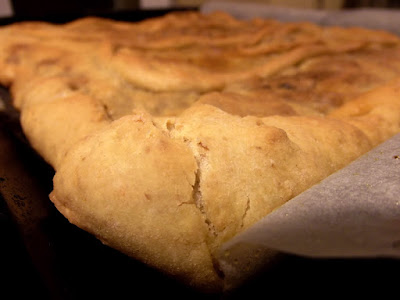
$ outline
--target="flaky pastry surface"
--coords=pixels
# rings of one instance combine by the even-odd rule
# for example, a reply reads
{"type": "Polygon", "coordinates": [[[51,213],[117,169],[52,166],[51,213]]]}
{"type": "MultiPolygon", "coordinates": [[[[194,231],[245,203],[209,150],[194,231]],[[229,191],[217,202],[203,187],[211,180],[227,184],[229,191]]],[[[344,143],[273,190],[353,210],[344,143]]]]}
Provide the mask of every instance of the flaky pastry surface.
{"type": "Polygon", "coordinates": [[[215,259],[219,246],[292,198],[400,131],[400,39],[392,34],[359,28],[322,27],[309,23],[282,23],[272,20],[238,20],[221,12],[205,15],[195,12],[173,14],[136,23],[123,22],[91,17],[60,25],[37,22],[18,23],[0,28],[0,83],[10,88],[15,107],[20,110],[23,129],[31,144],[55,170],[54,189],[50,197],[60,212],[73,223],[98,237],[102,242],[204,291],[217,291],[223,288],[223,276],[215,259]]]}

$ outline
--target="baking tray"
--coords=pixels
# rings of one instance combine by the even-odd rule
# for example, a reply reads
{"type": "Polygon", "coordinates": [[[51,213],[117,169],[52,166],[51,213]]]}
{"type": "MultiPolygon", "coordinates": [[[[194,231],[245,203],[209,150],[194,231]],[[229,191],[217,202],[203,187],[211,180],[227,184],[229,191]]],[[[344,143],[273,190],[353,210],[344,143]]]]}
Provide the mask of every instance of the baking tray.
{"type": "Polygon", "coordinates": [[[276,256],[272,262],[240,287],[223,295],[205,295],[192,290],[137,261],[126,256],[104,245],[91,235],[71,224],[57,211],[48,198],[48,194],[51,190],[54,171],[29,145],[19,125],[18,114],[12,107],[9,93],[6,89],[0,88],[0,183],[0,224],[1,242],[0,262],[3,278],[0,282],[0,292],[4,295],[13,295],[11,299],[22,299],[38,297],[37,299],[117,299],[136,298],[144,294],[146,298],[165,297],[173,297],[177,299],[236,299],[265,297],[273,295],[302,297],[345,296],[368,296],[376,292],[382,297],[395,295],[397,291],[397,279],[395,275],[400,266],[400,261],[388,258],[364,259],[317,259],[282,253],[276,256]]]}

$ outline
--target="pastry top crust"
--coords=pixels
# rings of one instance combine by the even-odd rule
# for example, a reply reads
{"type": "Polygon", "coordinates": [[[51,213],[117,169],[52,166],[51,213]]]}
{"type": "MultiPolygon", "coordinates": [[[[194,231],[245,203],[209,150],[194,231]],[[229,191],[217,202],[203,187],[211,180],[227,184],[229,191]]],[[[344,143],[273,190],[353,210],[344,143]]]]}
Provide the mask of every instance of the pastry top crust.
{"type": "MultiPolygon", "coordinates": [[[[97,107],[93,117],[82,118],[110,122],[130,113],[135,109],[144,109],[154,116],[167,116],[178,115],[198,100],[218,107],[232,114],[265,116],[274,114],[291,115],[322,115],[352,98],[397,76],[399,68],[399,38],[386,32],[356,28],[322,27],[309,23],[283,23],[272,20],[255,19],[249,21],[237,20],[221,11],[206,15],[193,12],[167,14],[166,16],[135,23],[123,22],[91,17],[60,25],[37,22],[17,23],[0,29],[1,46],[0,51],[0,82],[11,87],[15,106],[23,111],[23,124],[39,117],[35,105],[23,110],[23,106],[61,99],[52,106],[69,107],[71,97],[92,98],[97,107]],[[216,90],[222,94],[208,95],[216,90]]],[[[52,130],[32,129],[41,133],[38,140],[54,140],[53,146],[39,141],[35,147],[54,167],[68,148],[88,132],[72,131],[72,135],[62,130],[69,130],[60,125],[60,136],[69,136],[68,140],[53,139],[52,130]]],[[[28,136],[33,125],[24,125],[28,136]]],[[[40,114],[45,113],[46,105],[42,105],[40,114]]]]}
{"type": "Polygon", "coordinates": [[[265,19],[239,20],[221,12],[205,15],[195,12],[184,12],[133,23],[89,17],[60,25],[37,22],[18,23],[0,28],[0,82],[11,90],[15,107],[21,111],[21,124],[31,144],[56,171],[51,199],[59,210],[74,224],[92,233],[105,243],[202,290],[220,290],[224,282],[215,257],[220,245],[244,230],[287,201],[400,131],[400,38],[389,33],[359,28],[322,27],[311,23],[285,23],[265,19]]]}

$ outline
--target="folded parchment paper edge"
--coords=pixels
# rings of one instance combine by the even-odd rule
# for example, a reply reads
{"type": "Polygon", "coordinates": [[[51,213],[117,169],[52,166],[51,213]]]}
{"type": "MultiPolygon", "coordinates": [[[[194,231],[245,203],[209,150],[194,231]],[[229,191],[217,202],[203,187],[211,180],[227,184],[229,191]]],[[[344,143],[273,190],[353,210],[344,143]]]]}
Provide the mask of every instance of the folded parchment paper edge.
{"type": "Polygon", "coordinates": [[[346,167],[333,174],[269,214],[252,227],[223,245],[220,250],[219,257],[220,264],[225,274],[227,285],[233,287],[238,285],[258,269],[268,264],[276,251],[311,257],[334,258],[350,258],[381,257],[400,258],[400,134],[397,135],[367,153],[346,167]]]}

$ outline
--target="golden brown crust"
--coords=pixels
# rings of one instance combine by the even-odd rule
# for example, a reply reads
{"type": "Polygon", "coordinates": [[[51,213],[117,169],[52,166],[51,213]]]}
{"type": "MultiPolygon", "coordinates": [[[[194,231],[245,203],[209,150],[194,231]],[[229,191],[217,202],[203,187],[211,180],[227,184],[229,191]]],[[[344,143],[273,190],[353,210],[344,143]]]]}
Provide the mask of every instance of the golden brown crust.
{"type": "Polygon", "coordinates": [[[182,143],[170,139],[161,131],[154,126],[149,116],[141,115],[133,115],[122,118],[89,139],[83,142],[83,146],[68,155],[54,179],[54,185],[61,186],[59,190],[52,193],[51,198],[59,210],[72,222],[99,237],[103,242],[181,279],[189,284],[198,285],[205,290],[214,290],[220,281],[214,270],[206,242],[208,234],[206,227],[192,197],[192,191],[195,181],[196,163],[189,149],[182,143]],[[101,169],[94,178],[91,170],[98,168],[100,163],[101,169]],[[105,186],[104,190],[98,190],[97,185],[105,186]],[[93,188],[99,191],[93,194],[93,188]],[[76,174],[77,169],[81,170],[76,174]]]}
{"type": "Polygon", "coordinates": [[[54,189],[50,197],[58,209],[73,223],[90,232],[109,245],[202,290],[220,290],[224,284],[214,256],[219,246],[301,192],[400,131],[400,39],[388,33],[358,28],[321,27],[311,23],[282,23],[272,20],[237,20],[223,12],[206,15],[186,11],[136,23],[120,22],[98,18],[84,18],[61,26],[32,21],[0,28],[0,83],[10,86],[15,106],[20,110],[23,129],[32,145],[55,169],[54,189]]]}
{"type": "Polygon", "coordinates": [[[55,98],[50,102],[39,103],[25,107],[21,113],[21,124],[24,131],[31,144],[53,167],[57,169],[59,163],[62,159],[67,151],[78,141],[91,133],[109,125],[110,121],[104,108],[90,98],[84,95],[74,95],[74,96],[62,98],[55,98]]]}

